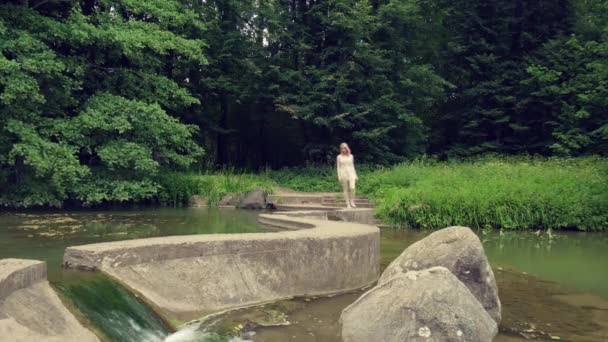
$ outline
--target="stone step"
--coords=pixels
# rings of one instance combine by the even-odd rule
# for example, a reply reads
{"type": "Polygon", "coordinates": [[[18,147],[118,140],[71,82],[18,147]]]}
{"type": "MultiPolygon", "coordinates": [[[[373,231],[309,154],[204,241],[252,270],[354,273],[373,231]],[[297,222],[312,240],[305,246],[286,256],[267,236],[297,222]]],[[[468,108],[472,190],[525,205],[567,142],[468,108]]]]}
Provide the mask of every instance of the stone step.
{"type": "MultiPolygon", "coordinates": [[[[325,203],[331,204],[340,203],[345,203],[345,200],[341,199],[340,200],[336,199],[334,200],[325,200],[320,203],[326,204],[325,203]]],[[[360,204],[370,204],[370,202],[366,200],[355,200],[355,203],[360,204]]]]}
{"type": "MultiPolygon", "coordinates": [[[[338,207],[345,208],[347,204],[343,203],[336,203],[334,204],[323,204],[320,206],[329,207],[338,207]]],[[[375,208],[370,204],[362,204],[356,203],[356,207],[359,208],[375,208]]]]}
{"type": "MultiPolygon", "coordinates": [[[[324,196],[323,199],[330,200],[337,199],[341,199],[343,198],[343,194],[339,193],[334,196],[324,196]]],[[[358,200],[368,200],[368,198],[366,197],[360,196],[356,196],[355,199],[358,200]]]]}
{"type": "MultiPolygon", "coordinates": [[[[337,205],[331,205],[309,204],[273,204],[272,207],[277,210],[282,211],[308,211],[313,210],[326,211],[330,210],[330,211],[343,209],[347,208],[345,204],[337,205]]],[[[371,209],[374,207],[367,205],[357,205],[357,208],[362,209],[371,209]]]]}
{"type": "MultiPolygon", "coordinates": [[[[343,208],[347,206],[346,203],[338,203],[334,204],[322,204],[319,206],[326,207],[339,207],[343,208]]],[[[368,204],[356,204],[355,203],[356,207],[363,208],[374,208],[372,205],[368,204]]]]}
{"type": "Polygon", "coordinates": [[[318,204],[273,204],[274,209],[281,211],[303,211],[314,210],[327,211],[343,209],[345,207],[339,206],[328,206],[322,205],[318,204]]]}
{"type": "MultiPolygon", "coordinates": [[[[323,205],[346,205],[346,201],[342,200],[336,200],[334,201],[324,201],[320,203],[323,205]]],[[[355,200],[355,204],[358,205],[367,205],[371,206],[372,205],[369,201],[365,201],[355,200]]]]}
{"type": "MultiPolygon", "coordinates": [[[[276,194],[268,195],[267,202],[270,206],[278,210],[334,210],[346,208],[346,203],[343,198],[341,193],[283,193],[281,194],[276,194]]],[[[357,196],[355,199],[355,203],[358,208],[373,208],[373,206],[365,196],[357,196]]]]}
{"type": "Polygon", "coordinates": [[[326,196],[324,195],[316,195],[298,194],[294,195],[288,194],[290,195],[281,194],[283,195],[267,195],[267,202],[271,204],[293,204],[316,203],[321,203],[326,196]]]}
{"type": "MultiPolygon", "coordinates": [[[[326,201],[333,201],[339,199],[344,199],[344,196],[338,196],[334,197],[324,197],[323,200],[326,201]]],[[[370,200],[366,197],[355,197],[355,200],[358,201],[368,201],[370,200]]]]}

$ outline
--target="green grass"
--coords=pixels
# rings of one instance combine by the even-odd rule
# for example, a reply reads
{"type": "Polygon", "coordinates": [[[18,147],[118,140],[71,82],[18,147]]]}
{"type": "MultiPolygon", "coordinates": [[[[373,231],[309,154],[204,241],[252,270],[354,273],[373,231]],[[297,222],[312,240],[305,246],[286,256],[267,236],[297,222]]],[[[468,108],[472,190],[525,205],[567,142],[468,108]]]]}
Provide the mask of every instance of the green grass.
{"type": "Polygon", "coordinates": [[[275,183],[269,179],[266,175],[245,174],[243,174],[227,171],[213,174],[173,173],[163,175],[159,180],[161,187],[159,194],[159,200],[163,205],[177,206],[185,204],[192,195],[198,195],[207,198],[212,205],[218,203],[225,194],[232,193],[242,194],[259,187],[271,192],[275,183]]]}
{"type": "MultiPolygon", "coordinates": [[[[550,158],[514,157],[508,158],[487,157],[474,160],[443,162],[424,158],[388,168],[374,168],[363,165],[358,166],[359,179],[358,192],[367,195],[377,207],[378,214],[383,221],[401,226],[428,229],[437,229],[452,225],[462,225],[478,228],[519,229],[559,229],[608,230],[608,159],[595,157],[561,159],[550,158]]],[[[192,195],[202,195],[215,204],[225,193],[244,193],[258,187],[270,190],[277,187],[283,187],[305,192],[337,192],[341,191],[333,166],[318,168],[313,167],[294,169],[270,170],[257,174],[237,173],[228,171],[212,174],[189,174],[177,173],[165,175],[162,179],[161,201],[167,205],[183,204],[192,195]]]]}
{"type": "Polygon", "coordinates": [[[207,198],[211,204],[217,203],[225,194],[232,193],[243,194],[256,188],[261,187],[271,192],[275,187],[282,187],[304,192],[328,192],[341,191],[335,169],[328,167],[322,168],[309,167],[307,168],[286,168],[279,170],[268,170],[257,174],[247,173],[241,173],[230,170],[213,173],[171,173],[163,175],[159,178],[161,189],[158,196],[161,203],[170,206],[179,206],[185,204],[192,195],[198,195],[207,198]]]}
{"type": "Polygon", "coordinates": [[[297,191],[306,192],[336,192],[341,191],[340,185],[337,179],[336,169],[329,167],[307,167],[305,168],[287,168],[279,170],[267,171],[264,175],[274,181],[279,186],[297,191]]]}
{"type": "Polygon", "coordinates": [[[548,159],[518,157],[514,158],[484,158],[476,160],[444,163],[423,159],[376,171],[367,175],[361,184],[362,191],[367,193],[376,205],[380,217],[387,222],[408,227],[435,229],[453,225],[463,225],[478,228],[535,229],[555,229],[608,230],[608,160],[600,158],[548,159]]]}

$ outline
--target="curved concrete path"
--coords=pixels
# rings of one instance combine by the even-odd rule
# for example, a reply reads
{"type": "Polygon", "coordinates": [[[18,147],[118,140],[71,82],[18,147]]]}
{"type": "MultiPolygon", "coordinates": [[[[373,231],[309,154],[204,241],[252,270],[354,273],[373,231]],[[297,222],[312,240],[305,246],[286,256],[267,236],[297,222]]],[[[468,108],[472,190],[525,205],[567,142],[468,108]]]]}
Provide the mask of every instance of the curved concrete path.
{"type": "Polygon", "coordinates": [[[95,335],[80,325],[76,318],[68,311],[50,286],[46,279],[46,265],[43,261],[16,259],[0,259],[0,341],[23,342],[41,341],[56,342],[93,342],[98,340],[95,335]]]}
{"type": "MultiPolygon", "coordinates": [[[[271,207],[280,211],[295,211],[299,210],[310,211],[324,211],[345,209],[346,204],[341,194],[337,193],[328,192],[306,193],[291,191],[284,189],[278,189],[272,194],[268,195],[267,200],[267,204],[271,207]]],[[[370,209],[374,208],[367,198],[358,196],[354,199],[358,208],[370,209]]]]}
{"type": "Polygon", "coordinates": [[[317,212],[291,212],[282,214],[262,214],[259,218],[262,223],[293,230],[269,233],[233,234],[219,234],[163,237],[94,244],[67,248],[64,257],[64,265],[68,267],[100,270],[139,294],[167,320],[188,320],[224,310],[279,300],[295,296],[333,294],[361,288],[374,283],[379,275],[380,248],[379,229],[374,226],[355,223],[331,221],[317,212]]]}

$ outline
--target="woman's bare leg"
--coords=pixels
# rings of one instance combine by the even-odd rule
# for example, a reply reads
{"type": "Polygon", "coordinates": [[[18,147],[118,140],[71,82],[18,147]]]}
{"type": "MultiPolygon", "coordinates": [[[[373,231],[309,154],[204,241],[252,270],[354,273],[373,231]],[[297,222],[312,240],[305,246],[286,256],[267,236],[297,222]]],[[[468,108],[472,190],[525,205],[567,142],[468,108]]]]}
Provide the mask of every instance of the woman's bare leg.
{"type": "Polygon", "coordinates": [[[344,198],[347,208],[351,208],[350,191],[350,186],[349,181],[342,181],[343,193],[344,198]]]}
{"type": "Polygon", "coordinates": [[[350,192],[349,190],[350,205],[354,208],[356,208],[355,199],[355,181],[353,180],[349,182],[350,192]]]}

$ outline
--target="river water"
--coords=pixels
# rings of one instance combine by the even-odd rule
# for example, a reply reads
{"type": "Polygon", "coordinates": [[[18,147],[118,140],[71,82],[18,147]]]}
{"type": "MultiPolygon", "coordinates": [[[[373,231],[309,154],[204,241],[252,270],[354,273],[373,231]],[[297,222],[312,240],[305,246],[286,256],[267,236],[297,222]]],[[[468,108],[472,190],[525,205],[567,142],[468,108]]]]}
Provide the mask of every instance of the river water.
{"type": "MultiPolygon", "coordinates": [[[[65,270],[61,266],[65,247],[100,242],[174,235],[262,232],[271,230],[257,224],[257,213],[232,209],[162,208],[158,209],[113,211],[95,211],[0,213],[0,258],[22,258],[43,260],[47,262],[48,278],[52,286],[56,289],[66,305],[73,311],[84,324],[106,341],[127,342],[160,342],[170,335],[168,327],[142,302],[116,283],[99,273],[65,270]]],[[[203,340],[203,334],[194,334],[203,340]]]]}
{"type": "MultiPolygon", "coordinates": [[[[117,284],[98,273],[62,270],[61,261],[65,247],[96,242],[174,235],[253,232],[270,231],[256,223],[257,213],[230,209],[163,209],[105,211],[0,213],[0,257],[27,258],[48,261],[49,282],[57,289],[65,303],[90,328],[107,341],[149,342],[226,341],[230,339],[225,331],[219,334],[211,332],[202,324],[193,324],[172,335],[164,322],[159,319],[138,299],[117,284]]],[[[503,307],[503,321],[500,335],[495,341],[517,341],[527,338],[569,341],[608,341],[608,233],[567,233],[517,232],[479,232],[496,275],[503,307]]],[[[285,302],[271,312],[284,311],[284,318],[291,324],[277,327],[256,327],[247,335],[250,340],[267,342],[308,341],[337,342],[339,312],[362,293],[356,292],[329,298],[303,298],[285,302]]],[[[426,236],[428,232],[401,230],[382,230],[382,268],[386,266],[410,244],[426,236]]],[[[266,307],[237,312],[235,317],[225,320],[241,328],[249,323],[252,313],[268,314],[266,307]]]]}
{"type": "MultiPolygon", "coordinates": [[[[533,232],[499,232],[493,231],[479,234],[496,276],[502,307],[502,322],[496,342],[525,341],[530,339],[545,340],[608,342],[608,233],[563,232],[559,233],[533,232]]],[[[252,340],[267,342],[340,342],[338,322],[341,310],[358,298],[362,291],[328,298],[296,300],[300,305],[291,310],[287,310],[287,319],[292,324],[285,326],[256,328],[252,340]]],[[[382,264],[383,269],[408,246],[432,232],[405,230],[383,230],[381,234],[382,264]]],[[[250,312],[243,311],[232,315],[241,316],[233,321],[250,320],[250,312]]],[[[267,308],[261,307],[254,310],[265,312],[267,308]]]]}

